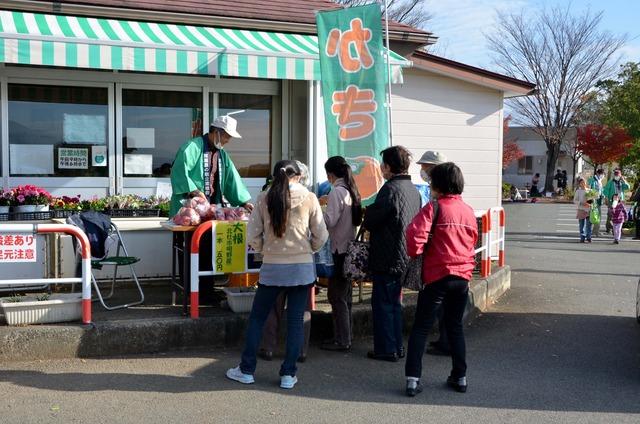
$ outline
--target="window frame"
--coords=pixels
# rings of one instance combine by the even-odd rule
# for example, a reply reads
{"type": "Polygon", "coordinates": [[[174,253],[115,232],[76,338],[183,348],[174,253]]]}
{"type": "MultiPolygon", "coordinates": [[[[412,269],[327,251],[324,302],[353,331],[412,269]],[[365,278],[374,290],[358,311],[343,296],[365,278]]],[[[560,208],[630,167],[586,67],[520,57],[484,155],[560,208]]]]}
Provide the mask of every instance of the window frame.
{"type": "Polygon", "coordinates": [[[518,175],[532,175],[533,173],[534,157],[533,155],[526,155],[524,156],[518,160],[517,166],[518,170],[518,175]],[[523,169],[520,165],[520,161],[521,161],[524,160],[524,166],[523,169]],[[530,167],[527,167],[527,159],[531,160],[530,161],[530,167]]]}
{"type": "MultiPolygon", "coordinates": [[[[158,182],[170,182],[168,177],[123,177],[122,114],[122,88],[167,90],[174,91],[198,91],[202,92],[203,128],[209,128],[209,94],[213,93],[217,103],[217,93],[242,94],[260,94],[273,96],[272,109],[272,156],[284,158],[290,144],[287,128],[289,124],[288,109],[287,80],[259,80],[225,79],[209,76],[137,73],[50,68],[0,64],[0,139],[1,143],[0,174],[2,178],[2,187],[7,188],[26,183],[36,184],[65,194],[90,193],[101,195],[135,193],[146,195],[154,194],[158,182]],[[8,84],[20,84],[36,84],[56,86],[99,87],[108,89],[108,121],[109,177],[91,177],[9,177],[8,84]]],[[[264,182],[264,178],[242,178],[251,190],[259,190],[264,182]]],[[[215,114],[218,105],[214,102],[215,114]]]]}

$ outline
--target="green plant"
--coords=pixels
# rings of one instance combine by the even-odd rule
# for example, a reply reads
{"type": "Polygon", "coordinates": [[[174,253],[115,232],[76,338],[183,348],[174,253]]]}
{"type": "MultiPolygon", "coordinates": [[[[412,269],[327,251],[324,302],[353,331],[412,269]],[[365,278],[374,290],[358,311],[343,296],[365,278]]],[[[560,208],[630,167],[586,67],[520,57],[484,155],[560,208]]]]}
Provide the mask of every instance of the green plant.
{"type": "Polygon", "coordinates": [[[36,295],[36,300],[39,301],[46,301],[50,299],[50,294],[48,293],[42,293],[44,294],[36,295]]]}
{"type": "Polygon", "coordinates": [[[511,196],[510,192],[511,190],[512,185],[508,183],[503,183],[502,186],[502,199],[509,199],[511,196]]]}
{"type": "Polygon", "coordinates": [[[11,297],[5,298],[7,302],[12,303],[18,303],[22,301],[23,296],[17,295],[12,295],[11,297]]]}
{"type": "Polygon", "coordinates": [[[576,191],[572,188],[566,188],[564,191],[563,198],[570,201],[573,201],[575,192],[576,191]]]}

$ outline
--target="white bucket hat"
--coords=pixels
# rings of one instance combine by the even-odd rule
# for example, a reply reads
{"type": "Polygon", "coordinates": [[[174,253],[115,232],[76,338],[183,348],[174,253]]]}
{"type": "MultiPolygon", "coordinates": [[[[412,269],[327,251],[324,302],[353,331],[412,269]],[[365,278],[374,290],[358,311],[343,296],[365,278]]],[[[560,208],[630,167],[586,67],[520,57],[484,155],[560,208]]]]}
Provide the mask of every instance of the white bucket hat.
{"type": "Polygon", "coordinates": [[[224,116],[219,116],[215,118],[211,126],[222,129],[228,134],[232,137],[240,139],[243,137],[237,132],[237,120],[227,115],[222,115],[224,116]]]}
{"type": "Polygon", "coordinates": [[[417,164],[432,164],[436,165],[447,162],[447,159],[445,155],[439,152],[435,151],[426,151],[422,156],[417,162],[417,164]]]}

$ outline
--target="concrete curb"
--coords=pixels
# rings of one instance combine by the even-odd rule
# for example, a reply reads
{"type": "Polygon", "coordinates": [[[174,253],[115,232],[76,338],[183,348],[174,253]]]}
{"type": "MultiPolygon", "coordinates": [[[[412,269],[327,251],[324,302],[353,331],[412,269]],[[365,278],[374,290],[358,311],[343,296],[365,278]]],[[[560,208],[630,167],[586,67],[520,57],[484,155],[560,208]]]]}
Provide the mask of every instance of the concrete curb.
{"type": "MultiPolygon", "coordinates": [[[[230,314],[196,320],[181,318],[113,321],[101,322],[91,326],[73,325],[56,325],[0,328],[0,361],[34,360],[60,358],[116,356],[120,355],[152,353],[200,348],[235,347],[243,341],[249,314],[230,314]]],[[[484,311],[510,287],[510,267],[498,268],[488,279],[473,280],[470,286],[470,295],[465,319],[468,323],[480,312],[484,311]]],[[[353,305],[354,337],[364,337],[372,334],[371,307],[367,304],[353,305]]],[[[315,311],[312,315],[312,340],[320,340],[329,336],[332,328],[330,313],[315,311]]],[[[404,298],[405,331],[411,327],[415,310],[416,293],[409,293],[404,298]]]]}

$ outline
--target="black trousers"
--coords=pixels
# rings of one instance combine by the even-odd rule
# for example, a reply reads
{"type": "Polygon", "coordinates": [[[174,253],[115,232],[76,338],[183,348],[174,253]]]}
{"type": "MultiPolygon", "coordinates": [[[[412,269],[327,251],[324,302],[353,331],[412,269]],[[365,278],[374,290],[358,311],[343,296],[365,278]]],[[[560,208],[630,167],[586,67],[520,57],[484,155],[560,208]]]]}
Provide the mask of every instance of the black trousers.
{"type": "Polygon", "coordinates": [[[419,294],[414,324],[409,339],[405,370],[405,376],[420,378],[422,371],[422,361],[429,331],[433,325],[440,307],[444,310],[444,321],[451,351],[452,359],[452,366],[451,377],[460,378],[466,375],[466,350],[463,329],[462,319],[468,300],[468,281],[459,277],[450,275],[426,286],[419,294]]]}

